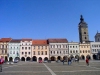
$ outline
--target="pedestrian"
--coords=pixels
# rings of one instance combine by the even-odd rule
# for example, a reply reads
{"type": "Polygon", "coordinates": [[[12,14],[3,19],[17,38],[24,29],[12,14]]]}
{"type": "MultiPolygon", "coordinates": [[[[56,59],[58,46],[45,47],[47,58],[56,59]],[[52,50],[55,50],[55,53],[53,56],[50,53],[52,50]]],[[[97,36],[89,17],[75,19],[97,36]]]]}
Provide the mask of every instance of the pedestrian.
{"type": "Polygon", "coordinates": [[[2,72],[2,60],[0,58],[0,72],[2,72]]]}
{"type": "Polygon", "coordinates": [[[64,58],[62,62],[63,62],[63,66],[64,64],[64,58]]]}
{"type": "Polygon", "coordinates": [[[88,67],[89,65],[89,60],[90,59],[86,58],[86,63],[88,67]]]}

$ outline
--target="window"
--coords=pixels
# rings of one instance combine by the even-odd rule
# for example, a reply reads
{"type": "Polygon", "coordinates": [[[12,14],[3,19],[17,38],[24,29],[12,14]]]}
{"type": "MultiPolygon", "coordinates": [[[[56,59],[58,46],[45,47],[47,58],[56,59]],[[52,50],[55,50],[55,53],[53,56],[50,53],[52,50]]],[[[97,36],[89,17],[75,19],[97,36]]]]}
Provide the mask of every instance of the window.
{"type": "Polygon", "coordinates": [[[57,47],[58,49],[58,44],[57,47]]]}
{"type": "Polygon", "coordinates": [[[24,47],[22,47],[22,49],[23,51],[24,47]]]}
{"type": "Polygon", "coordinates": [[[52,52],[55,54],[55,51],[52,52]]]}
{"type": "Polygon", "coordinates": [[[40,49],[40,46],[38,46],[38,49],[40,49]]]}
{"type": "Polygon", "coordinates": [[[74,46],[73,47],[74,49],[74,46]]]}
{"type": "Polygon", "coordinates": [[[57,55],[59,53],[57,50],[57,55]]]}
{"type": "Polygon", "coordinates": [[[100,48],[100,45],[99,46],[100,48]]]}
{"type": "Polygon", "coordinates": [[[87,49],[85,52],[87,53],[87,49]]]}
{"type": "Polygon", "coordinates": [[[72,48],[72,46],[69,47],[72,48]]]}
{"type": "Polygon", "coordinates": [[[4,53],[3,49],[2,51],[2,55],[4,53]]]}
{"type": "Polygon", "coordinates": [[[35,50],[35,45],[34,48],[35,50]]]}
{"type": "Polygon", "coordinates": [[[35,55],[35,51],[33,51],[33,55],[35,55]]]}
{"type": "Polygon", "coordinates": [[[53,45],[53,48],[55,48],[55,45],[53,45]]]}
{"type": "Polygon", "coordinates": [[[72,51],[69,52],[72,53],[72,51]]]}
{"type": "Polygon", "coordinates": [[[15,47],[14,48],[15,50],[15,47]]]}
{"type": "Polygon", "coordinates": [[[83,33],[86,34],[86,32],[83,33]]]}
{"type": "Polygon", "coordinates": [[[27,52],[24,53],[27,54],[27,52]]]}
{"type": "Polygon", "coordinates": [[[76,47],[77,49],[77,46],[76,47]]]}
{"type": "Polygon", "coordinates": [[[12,51],[10,51],[10,54],[12,54],[12,51]]]}
{"type": "Polygon", "coordinates": [[[7,52],[7,50],[5,50],[5,55],[7,52]]]}
{"type": "Polygon", "coordinates": [[[4,45],[2,45],[2,48],[4,48],[4,45]]]}
{"type": "Polygon", "coordinates": [[[6,47],[7,49],[7,44],[6,47]]]}
{"type": "Polygon", "coordinates": [[[60,53],[61,55],[61,50],[60,53]]]}
{"type": "Polygon", "coordinates": [[[84,49],[83,52],[84,54],[84,49]]]}
{"type": "Polygon", "coordinates": [[[63,51],[63,54],[65,54],[65,51],[63,51]]]}
{"type": "Polygon", "coordinates": [[[47,55],[47,51],[45,51],[45,55],[47,55]]]}
{"type": "Polygon", "coordinates": [[[99,42],[99,37],[98,40],[99,42]]]}
{"type": "Polygon", "coordinates": [[[96,53],[96,48],[95,51],[96,53]]]}
{"type": "Polygon", "coordinates": [[[52,55],[52,50],[51,53],[52,55]]]}
{"type": "Polygon", "coordinates": [[[27,50],[27,47],[25,47],[25,50],[27,50]]]}
{"type": "Polygon", "coordinates": [[[75,53],[75,51],[72,52],[75,53]]]}
{"type": "Polygon", "coordinates": [[[22,52],[22,54],[23,56],[24,52],[22,52]]]}
{"type": "Polygon", "coordinates": [[[41,51],[41,55],[43,55],[43,51],[41,51]]]}
{"type": "Polygon", "coordinates": [[[87,39],[86,36],[85,39],[87,39]]]}
{"type": "Polygon", "coordinates": [[[29,49],[30,51],[30,46],[29,49]]]}
{"type": "Polygon", "coordinates": [[[67,53],[69,51],[66,51],[66,55],[67,53]]]}
{"type": "Polygon", "coordinates": [[[38,51],[38,55],[40,55],[40,51],[38,51]]]}
{"type": "Polygon", "coordinates": [[[43,50],[43,45],[42,48],[43,50]]]}
{"type": "Polygon", "coordinates": [[[18,47],[17,48],[18,50],[18,47]]]}
{"type": "Polygon", "coordinates": [[[26,44],[27,46],[27,43],[26,44]]]}
{"type": "Polygon", "coordinates": [[[76,53],[78,53],[78,51],[76,49],[76,53]]]}
{"type": "Polygon", "coordinates": [[[11,48],[12,50],[12,47],[11,48]]]}
{"type": "Polygon", "coordinates": [[[90,53],[90,50],[88,50],[88,53],[90,53]]]}
{"type": "Polygon", "coordinates": [[[45,46],[45,49],[47,49],[47,46],[45,46]]]}
{"type": "Polygon", "coordinates": [[[67,44],[66,47],[67,49],[67,44]]]}
{"type": "Polygon", "coordinates": [[[79,52],[82,53],[82,51],[79,52]]]}
{"type": "Polygon", "coordinates": [[[27,53],[30,55],[30,52],[27,53]]]}
{"type": "Polygon", "coordinates": [[[15,54],[15,51],[13,51],[13,54],[15,54]]]}

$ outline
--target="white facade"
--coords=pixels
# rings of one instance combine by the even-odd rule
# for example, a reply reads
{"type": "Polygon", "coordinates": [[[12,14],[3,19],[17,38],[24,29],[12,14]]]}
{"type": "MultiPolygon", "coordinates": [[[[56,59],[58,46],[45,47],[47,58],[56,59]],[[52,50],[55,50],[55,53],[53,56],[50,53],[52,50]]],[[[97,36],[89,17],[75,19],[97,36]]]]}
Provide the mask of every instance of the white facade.
{"type": "Polygon", "coordinates": [[[62,60],[64,56],[68,56],[68,43],[49,43],[50,56],[51,57],[55,57],[57,61],[58,56],[62,57],[61,58],[60,60],[62,60]]]}
{"type": "Polygon", "coordinates": [[[69,52],[69,56],[71,56],[75,57],[77,54],[79,56],[80,53],[79,48],[79,43],[77,42],[69,42],[68,45],[69,49],[68,47],[69,52]]]}
{"type": "Polygon", "coordinates": [[[21,41],[20,54],[20,58],[22,61],[22,58],[25,58],[25,62],[27,59],[27,61],[31,60],[32,56],[31,52],[32,48],[32,41],[21,41]]]}
{"type": "Polygon", "coordinates": [[[94,59],[95,59],[95,55],[96,55],[96,59],[98,59],[98,56],[97,58],[98,53],[100,50],[100,42],[92,42],[90,43],[91,47],[91,54],[93,58],[94,59]]]}

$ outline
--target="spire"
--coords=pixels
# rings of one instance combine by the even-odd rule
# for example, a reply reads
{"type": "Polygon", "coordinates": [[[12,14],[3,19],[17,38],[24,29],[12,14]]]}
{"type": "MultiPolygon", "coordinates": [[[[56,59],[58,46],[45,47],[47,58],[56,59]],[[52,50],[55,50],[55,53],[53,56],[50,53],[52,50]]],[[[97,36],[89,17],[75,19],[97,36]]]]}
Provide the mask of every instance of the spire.
{"type": "Polygon", "coordinates": [[[83,22],[84,20],[83,16],[81,14],[80,19],[80,21],[83,22]]]}

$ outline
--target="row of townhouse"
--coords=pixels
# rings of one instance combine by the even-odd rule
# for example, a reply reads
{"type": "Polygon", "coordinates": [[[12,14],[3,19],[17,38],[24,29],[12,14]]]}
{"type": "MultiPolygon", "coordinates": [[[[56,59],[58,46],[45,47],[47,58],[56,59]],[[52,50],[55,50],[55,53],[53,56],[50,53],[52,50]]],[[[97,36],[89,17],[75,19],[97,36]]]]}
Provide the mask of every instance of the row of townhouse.
{"type": "Polygon", "coordinates": [[[15,61],[13,60],[18,59],[22,61],[38,61],[39,59],[46,60],[53,60],[51,61],[60,60],[67,59],[68,57],[72,57],[76,58],[79,57],[81,59],[86,59],[86,57],[89,57],[91,59],[100,59],[100,42],[94,42],[86,43],[72,42],[68,42],[68,40],[66,39],[53,39],[41,40],[25,39],[19,39],[5,38],[1,38],[0,41],[0,57],[5,59],[7,61],[15,61]]]}

